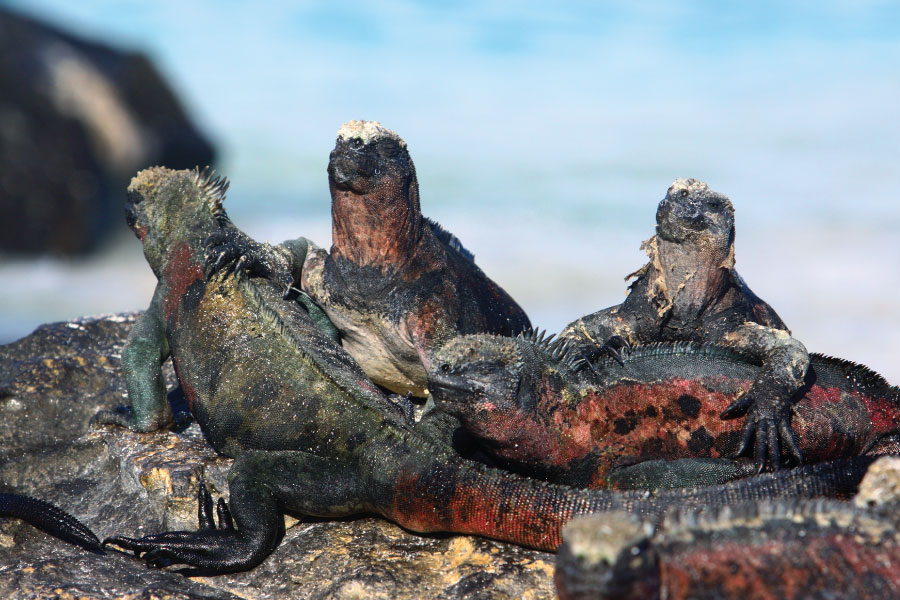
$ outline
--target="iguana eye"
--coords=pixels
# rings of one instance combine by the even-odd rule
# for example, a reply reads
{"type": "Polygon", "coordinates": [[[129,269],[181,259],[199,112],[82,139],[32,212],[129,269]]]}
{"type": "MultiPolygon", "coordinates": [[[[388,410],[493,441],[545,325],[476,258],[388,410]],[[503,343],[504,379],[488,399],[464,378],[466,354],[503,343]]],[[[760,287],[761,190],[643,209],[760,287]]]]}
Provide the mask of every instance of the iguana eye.
{"type": "Polygon", "coordinates": [[[445,363],[441,364],[440,369],[442,373],[447,374],[449,373],[451,368],[449,364],[448,363],[445,363]]]}
{"type": "Polygon", "coordinates": [[[680,195],[680,197],[685,198],[689,197],[688,196],[688,191],[686,190],[681,190],[680,195]]]}

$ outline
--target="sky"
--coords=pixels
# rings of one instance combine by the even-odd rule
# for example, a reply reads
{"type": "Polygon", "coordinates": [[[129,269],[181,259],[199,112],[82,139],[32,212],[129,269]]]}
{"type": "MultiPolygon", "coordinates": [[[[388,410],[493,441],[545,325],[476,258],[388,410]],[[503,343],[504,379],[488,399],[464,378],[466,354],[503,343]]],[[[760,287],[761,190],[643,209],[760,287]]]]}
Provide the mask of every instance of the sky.
{"type": "MultiPolygon", "coordinates": [[[[256,238],[276,240],[303,235],[329,246],[329,208],[325,169],[339,124],[350,119],[377,119],[406,139],[419,174],[423,211],[459,236],[485,271],[521,302],[537,324],[555,331],[582,314],[622,301],[625,276],[644,262],[639,243],[653,234],[655,207],[675,177],[697,177],[731,198],[737,211],[737,268],[753,289],[767,300],[810,348],[868,363],[900,383],[900,318],[896,310],[900,232],[900,118],[900,4],[889,2],[397,2],[128,2],[17,0],[4,3],[111,44],[146,51],[172,83],[190,112],[223,152],[219,168],[233,180],[227,206],[233,219],[256,238]]],[[[93,312],[141,309],[153,276],[133,272],[141,254],[130,239],[119,250],[83,261],[7,261],[0,274],[27,279],[27,285],[0,293],[0,333],[23,335],[39,322],[93,312]],[[109,280],[121,279],[121,289],[109,292],[109,280]]]]}

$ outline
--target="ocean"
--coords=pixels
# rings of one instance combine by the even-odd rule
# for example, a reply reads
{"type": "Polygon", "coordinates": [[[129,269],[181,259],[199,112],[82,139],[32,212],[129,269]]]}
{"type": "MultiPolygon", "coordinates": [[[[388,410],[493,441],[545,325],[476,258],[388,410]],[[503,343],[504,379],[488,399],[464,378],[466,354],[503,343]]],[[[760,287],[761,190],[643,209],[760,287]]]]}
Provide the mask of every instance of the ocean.
{"type": "MultiPolygon", "coordinates": [[[[757,3],[740,5],[706,2],[516,2],[368,2],[350,3],[128,2],[16,0],[5,3],[78,32],[149,53],[172,83],[194,117],[222,150],[219,170],[233,180],[226,207],[235,222],[257,239],[274,241],[303,235],[326,247],[330,244],[329,201],[325,169],[338,127],[347,119],[376,119],[405,138],[417,167],[423,210],[459,237],[484,271],[515,297],[539,327],[555,332],[580,315],[622,302],[626,276],[644,263],[639,243],[653,234],[656,205],[676,177],[697,177],[731,198],[736,210],[738,271],[756,293],[770,303],[809,349],[865,363],[900,384],[900,317],[897,294],[900,271],[900,117],[900,7],[888,2],[757,3]]],[[[91,258],[77,259],[0,257],[0,343],[22,337],[41,323],[91,314],[137,310],[148,304],[155,283],[135,238],[124,232],[91,258]]]]}

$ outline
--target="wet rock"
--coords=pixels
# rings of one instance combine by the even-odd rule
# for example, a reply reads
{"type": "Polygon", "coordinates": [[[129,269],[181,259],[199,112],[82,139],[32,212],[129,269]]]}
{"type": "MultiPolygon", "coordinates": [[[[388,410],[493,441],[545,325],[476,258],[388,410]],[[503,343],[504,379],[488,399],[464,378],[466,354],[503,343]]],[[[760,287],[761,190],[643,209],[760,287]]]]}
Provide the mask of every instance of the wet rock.
{"type": "Polygon", "coordinates": [[[214,159],[212,146],[189,120],[180,103],[148,59],[139,53],[118,50],[68,33],[0,8],[0,199],[0,251],[76,253],[93,249],[113,228],[122,228],[121,206],[128,179],[137,170],[157,163],[180,169],[209,164],[214,159]]]}
{"type": "MultiPolygon", "coordinates": [[[[196,529],[196,487],[204,480],[214,497],[227,496],[227,472],[232,461],[214,454],[195,424],[181,431],[140,434],[109,426],[89,430],[88,421],[97,410],[123,404],[126,398],[119,369],[121,348],[136,315],[118,315],[43,326],[22,340],[0,347],[0,431],[0,490],[24,492],[52,502],[79,518],[100,536],[149,534],[169,529],[196,529]]],[[[262,565],[249,572],[223,576],[186,578],[178,574],[152,569],[133,556],[114,551],[99,557],[53,538],[18,521],[0,519],[0,597],[12,599],[42,597],[85,598],[552,598],[553,555],[468,536],[414,534],[378,517],[366,517],[344,520],[309,520],[286,516],[287,534],[278,548],[262,565]]],[[[169,399],[178,406],[179,396],[173,388],[169,399]]],[[[172,388],[176,384],[170,369],[167,376],[172,388]]]]}

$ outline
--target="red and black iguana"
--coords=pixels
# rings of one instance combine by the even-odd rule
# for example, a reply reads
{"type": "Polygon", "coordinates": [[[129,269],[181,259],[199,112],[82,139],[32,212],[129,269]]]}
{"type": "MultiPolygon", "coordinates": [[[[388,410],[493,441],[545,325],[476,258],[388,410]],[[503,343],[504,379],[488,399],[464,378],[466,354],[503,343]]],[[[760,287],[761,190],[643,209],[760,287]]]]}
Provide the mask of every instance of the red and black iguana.
{"type": "MultiPolygon", "coordinates": [[[[484,335],[459,336],[435,355],[435,367],[429,375],[429,388],[439,409],[457,417],[483,449],[506,468],[559,483],[583,487],[653,488],[688,485],[685,472],[672,479],[667,460],[697,458],[694,485],[718,483],[745,475],[756,467],[747,461],[731,460],[741,441],[740,423],[719,418],[720,413],[755,384],[765,367],[757,358],[731,349],[685,342],[638,346],[619,359],[600,355],[587,369],[586,360],[570,349],[569,343],[535,334],[513,338],[484,335]]],[[[900,390],[869,369],[846,361],[813,354],[805,378],[789,404],[798,446],[808,464],[867,454],[900,452],[900,390]]]]}
{"type": "Polygon", "coordinates": [[[648,263],[627,278],[635,277],[624,303],[582,317],[564,328],[559,337],[571,341],[574,350],[589,358],[605,350],[617,356],[629,346],[659,342],[691,341],[734,348],[762,362],[754,383],[728,407],[722,407],[722,418],[731,419],[746,415],[737,454],[744,454],[752,449],[760,470],[768,463],[774,470],[780,466],[782,446],[799,463],[802,459],[790,430],[790,398],[803,384],[809,358],[805,346],[794,338],[782,320],[770,306],[753,293],[734,268],[734,208],[727,197],[709,189],[705,183],[692,179],[677,179],[658,206],[656,234],[641,245],[649,257],[648,263]]]}
{"type": "Polygon", "coordinates": [[[214,271],[238,260],[249,274],[266,276],[286,287],[297,286],[323,310],[339,332],[342,345],[376,383],[395,393],[426,397],[426,372],[434,352],[455,335],[470,333],[514,335],[530,328],[528,317],[515,301],[477,267],[472,256],[452,234],[421,214],[416,171],[405,143],[398,135],[375,122],[351,121],[341,127],[327,168],[332,204],[332,245],[330,253],[302,237],[276,246],[259,244],[234,228],[213,233],[208,241],[214,271]]]}

